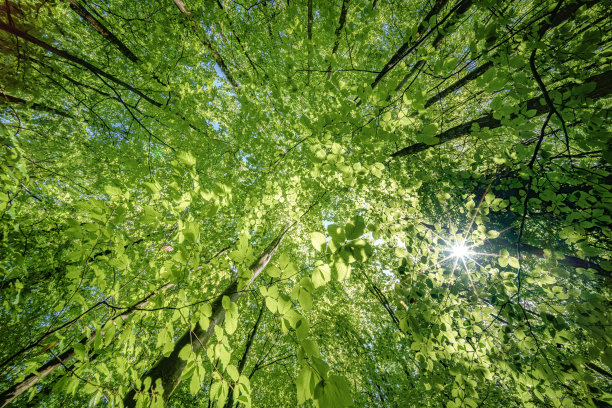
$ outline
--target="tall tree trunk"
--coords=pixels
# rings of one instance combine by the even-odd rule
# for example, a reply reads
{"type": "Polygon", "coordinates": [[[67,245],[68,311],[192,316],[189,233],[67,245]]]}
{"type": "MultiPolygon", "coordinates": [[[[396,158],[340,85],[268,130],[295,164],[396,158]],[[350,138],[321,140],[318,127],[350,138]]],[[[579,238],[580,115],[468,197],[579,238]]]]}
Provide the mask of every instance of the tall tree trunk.
{"type": "Polygon", "coordinates": [[[23,104],[28,106],[32,109],[51,113],[67,118],[73,118],[73,116],[65,112],[55,108],[46,106],[41,104],[28,102],[28,101],[21,98],[15,97],[2,92],[0,95],[0,103],[4,102],[6,101],[10,103],[23,104]]]}
{"type": "Polygon", "coordinates": [[[312,35],[313,13],[312,0],[308,0],[307,7],[307,51],[308,55],[307,68],[307,80],[306,85],[309,85],[310,81],[311,71],[310,73],[311,65],[311,59],[312,39],[312,35]]]}
{"type": "MultiPolygon", "coordinates": [[[[489,114],[462,124],[453,127],[435,136],[439,141],[435,144],[431,145],[420,142],[413,144],[393,153],[390,157],[393,158],[415,154],[458,138],[469,135],[473,125],[477,125],[481,128],[486,128],[493,129],[502,126],[502,121],[493,117],[493,112],[489,114]]],[[[612,69],[587,79],[583,82],[594,82],[596,86],[587,96],[596,99],[608,96],[612,91],[612,69]]],[[[528,100],[524,105],[526,105],[526,110],[535,110],[537,115],[541,115],[549,111],[548,106],[540,103],[541,94],[528,100]]],[[[563,93],[577,86],[576,84],[568,84],[556,90],[563,93]]],[[[514,114],[511,119],[515,119],[519,116],[514,114]]]]}
{"type": "MultiPolygon", "coordinates": [[[[463,87],[468,83],[481,76],[490,68],[494,65],[492,61],[487,61],[454,83],[427,100],[424,106],[425,109],[441,99],[463,87]]],[[[586,2],[578,2],[569,4],[560,9],[558,13],[549,21],[547,20],[543,22],[538,31],[538,36],[542,36],[549,30],[563,23],[575,15],[576,11],[583,6],[591,7],[599,2],[591,0],[586,2]]],[[[437,37],[434,42],[434,46],[436,48],[441,37],[437,37]]],[[[495,59],[498,55],[493,55],[490,59],[495,59]]]]}
{"type": "MultiPolygon", "coordinates": [[[[209,50],[212,54],[217,64],[228,80],[235,89],[239,91],[239,87],[232,74],[219,53],[208,38],[205,37],[200,39],[209,50]]],[[[177,7],[189,20],[193,25],[193,30],[199,38],[197,31],[197,23],[193,19],[190,12],[188,12],[182,0],[174,0],[174,2],[177,7]]]]}
{"type": "Polygon", "coordinates": [[[57,48],[47,43],[1,21],[0,22],[0,29],[9,33],[17,36],[48,51],[53,53],[63,58],[87,69],[94,74],[101,76],[127,89],[146,100],[155,106],[160,107],[163,105],[156,101],[134,87],[88,62],[63,50],[57,48]]]}
{"type": "MultiPolygon", "coordinates": [[[[74,346],[70,346],[66,351],[56,356],[48,362],[43,365],[37,370],[37,374],[32,374],[27,377],[4,392],[0,396],[0,408],[4,408],[16,398],[28,390],[28,389],[53,372],[58,368],[63,366],[75,356],[74,346]]],[[[148,295],[142,300],[129,308],[126,311],[112,319],[109,323],[118,318],[125,320],[136,311],[150,303],[152,298],[156,296],[161,291],[172,287],[175,284],[167,284],[148,295]]],[[[99,331],[88,337],[83,338],[79,343],[84,345],[93,342],[99,334],[99,331]]],[[[95,357],[97,353],[95,353],[91,358],[95,357]]]]}
{"type": "MultiPolygon", "coordinates": [[[[242,374],[251,348],[256,334],[263,314],[265,307],[265,303],[260,309],[259,315],[253,328],[249,336],[248,337],[244,352],[239,363],[238,370],[239,374],[242,374]]],[[[224,408],[232,408],[234,404],[234,393],[230,392],[226,403],[224,408]]]]}
{"type": "MultiPolygon", "coordinates": [[[[70,346],[67,350],[57,356],[37,369],[37,374],[30,375],[20,382],[14,385],[0,395],[0,408],[3,408],[34,385],[60,367],[65,366],[65,363],[75,357],[74,346],[70,346]]],[[[158,294],[175,286],[172,282],[160,287],[143,298],[142,300],[126,309],[123,313],[113,318],[112,320],[120,319],[125,320],[137,311],[148,305],[158,294]]],[[[99,333],[95,333],[90,336],[83,338],[79,343],[85,345],[93,342],[99,333]]],[[[230,247],[226,247],[214,255],[206,264],[210,264],[212,260],[224,254],[229,251],[230,247]]],[[[90,359],[95,358],[98,353],[94,353],[90,359]]]]}
{"type": "Polygon", "coordinates": [[[111,32],[84,7],[76,0],[65,0],[70,4],[70,8],[80,16],[96,31],[110,42],[125,56],[133,62],[137,64],[138,60],[135,54],[132,53],[125,44],[124,44],[111,32]]]}
{"type": "MultiPolygon", "coordinates": [[[[222,305],[223,296],[228,296],[232,302],[236,302],[241,296],[245,289],[249,287],[257,278],[265,268],[280,246],[290,226],[287,226],[270,244],[252,264],[249,268],[252,273],[251,278],[242,289],[238,291],[238,280],[234,279],[230,284],[216,299],[212,304],[212,312],[208,328],[201,327],[198,322],[194,329],[186,331],[177,341],[171,354],[167,357],[162,358],[142,376],[142,380],[151,377],[151,384],[155,384],[157,379],[161,379],[164,401],[168,400],[180,382],[182,374],[187,362],[178,356],[183,347],[190,344],[194,353],[199,353],[213,335],[215,326],[223,322],[225,315],[225,311],[222,305]],[[194,337],[198,341],[193,341],[194,337]]],[[[132,390],[124,397],[124,406],[130,408],[136,406],[136,390],[132,390]]]]}
{"type": "MultiPolygon", "coordinates": [[[[335,35],[336,39],[331,53],[332,57],[336,53],[339,47],[342,30],[344,27],[348,10],[348,5],[351,0],[343,0],[340,17],[339,19],[339,23],[335,31],[335,35]]],[[[332,66],[330,61],[328,68],[328,73],[327,80],[331,79],[332,71],[331,73],[332,66]]]]}
{"type": "MultiPolygon", "coordinates": [[[[418,27],[414,37],[420,39],[413,44],[412,38],[410,39],[402,45],[390,59],[377,76],[371,85],[372,88],[375,88],[382,78],[402,60],[412,50],[423,42],[427,37],[424,33],[426,29],[424,22],[428,23],[431,18],[440,12],[443,7],[447,4],[448,0],[436,0],[433,6],[429,12],[421,22],[418,27]]],[[[451,15],[455,11],[451,11],[442,21],[442,22],[451,15]]],[[[434,30],[430,30],[431,33],[434,30]]],[[[462,2],[458,3],[461,5],[462,2]]]]}

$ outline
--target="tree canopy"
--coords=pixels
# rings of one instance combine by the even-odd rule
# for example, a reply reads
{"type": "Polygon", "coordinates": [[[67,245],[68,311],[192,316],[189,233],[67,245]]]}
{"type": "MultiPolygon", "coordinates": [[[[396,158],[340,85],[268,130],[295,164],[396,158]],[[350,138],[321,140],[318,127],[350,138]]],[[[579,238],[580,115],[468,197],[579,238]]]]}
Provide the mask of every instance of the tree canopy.
{"type": "Polygon", "coordinates": [[[610,407],[612,403],[611,260],[611,26],[609,2],[591,0],[366,0],[142,0],[5,0],[0,6],[0,236],[0,406],[219,407],[610,407]]]}

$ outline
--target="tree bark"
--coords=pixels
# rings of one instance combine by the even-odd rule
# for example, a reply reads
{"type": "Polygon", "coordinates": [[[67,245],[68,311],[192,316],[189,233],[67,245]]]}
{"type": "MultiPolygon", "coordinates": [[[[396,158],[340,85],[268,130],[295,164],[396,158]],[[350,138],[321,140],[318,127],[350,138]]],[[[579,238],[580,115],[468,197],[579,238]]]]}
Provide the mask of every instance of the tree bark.
{"type": "MultiPolygon", "coordinates": [[[[22,381],[16,384],[0,395],[0,408],[4,408],[8,404],[31,387],[50,374],[56,369],[64,365],[75,356],[74,347],[71,345],[68,349],[53,359],[46,363],[37,370],[37,374],[32,374],[22,381]]],[[[168,283],[158,288],[156,291],[150,293],[137,303],[129,307],[122,313],[111,320],[119,318],[125,320],[134,313],[149,304],[155,296],[161,292],[174,287],[175,283],[168,283]]],[[[79,343],[84,345],[93,342],[97,336],[97,332],[88,337],[83,338],[79,343]]],[[[212,260],[226,253],[231,247],[226,247],[214,255],[206,264],[210,264],[212,260]]],[[[98,353],[94,353],[91,358],[95,358],[98,353]]]]}
{"type": "MultiPolygon", "coordinates": [[[[400,90],[413,75],[419,71],[426,61],[423,59],[417,61],[396,87],[395,90],[396,92],[400,90]]],[[[454,20],[458,19],[458,18],[464,14],[470,9],[473,4],[472,0],[468,0],[461,5],[456,11],[454,20]]],[[[441,39],[445,36],[442,33],[438,33],[438,36],[433,40],[432,45],[435,50],[440,43],[441,39]]],[[[452,21],[442,30],[446,31],[450,29],[455,23],[452,21]]]]}
{"type": "MultiPolygon", "coordinates": [[[[432,97],[427,100],[424,107],[427,108],[436,102],[466,85],[469,82],[483,75],[487,70],[493,66],[493,61],[488,61],[481,65],[462,78],[432,97]]],[[[590,7],[598,3],[598,1],[589,1],[585,2],[580,2],[572,3],[564,7],[553,17],[551,21],[545,21],[538,31],[538,36],[541,37],[549,30],[563,23],[575,15],[576,11],[581,7],[586,5],[586,6],[590,7]]],[[[434,47],[437,46],[438,38],[434,42],[434,47]]],[[[497,56],[493,56],[492,60],[497,56]]]]}
{"type": "MultiPolygon", "coordinates": [[[[219,53],[208,38],[204,37],[205,38],[200,39],[213,55],[215,61],[231,84],[236,90],[240,89],[237,83],[233,77],[224,61],[219,53]]],[[[174,2],[177,7],[189,20],[193,25],[193,29],[197,36],[197,31],[196,22],[192,19],[190,11],[188,12],[182,0],[174,0],[174,2]]]]}
{"type": "Polygon", "coordinates": [[[313,13],[312,0],[308,0],[307,5],[307,40],[308,38],[307,47],[308,58],[307,65],[307,80],[306,85],[309,85],[310,81],[311,71],[310,73],[311,63],[311,57],[312,39],[312,35],[313,13]]]}
{"type": "MultiPolygon", "coordinates": [[[[470,134],[473,125],[477,125],[481,128],[486,128],[493,129],[502,126],[502,121],[493,117],[493,112],[474,120],[453,127],[435,136],[439,140],[436,144],[430,145],[420,142],[406,147],[393,153],[390,157],[392,158],[410,155],[419,153],[430,148],[470,134]]],[[[587,79],[583,82],[595,82],[596,88],[586,96],[596,99],[607,96],[612,92],[612,71],[606,71],[587,79]]],[[[542,105],[540,102],[541,95],[530,99],[525,104],[527,110],[535,110],[537,116],[547,113],[549,109],[547,105],[542,105]]],[[[578,85],[575,84],[568,84],[556,90],[563,93],[578,85]]],[[[513,115],[511,119],[515,119],[519,115],[513,115]]]]}
{"type": "MultiPolygon", "coordinates": [[[[260,309],[259,315],[253,328],[249,336],[248,337],[244,352],[239,363],[238,370],[239,374],[242,374],[251,348],[256,334],[263,314],[265,307],[265,303],[260,309]]],[[[233,392],[230,392],[226,403],[224,408],[232,408],[234,404],[234,396],[233,392]]]]}
{"type": "MultiPolygon", "coordinates": [[[[342,29],[343,29],[346,21],[346,17],[348,10],[348,5],[351,0],[343,0],[339,22],[338,26],[335,31],[335,35],[336,39],[331,53],[332,57],[336,53],[339,47],[342,29]]],[[[328,67],[328,75],[327,80],[331,79],[331,75],[332,75],[331,71],[332,67],[331,62],[328,67]]]]}
{"type": "Polygon", "coordinates": [[[115,46],[122,54],[135,63],[139,61],[135,54],[132,53],[125,44],[124,44],[111,32],[84,7],[76,0],[65,0],[70,4],[70,8],[85,20],[91,27],[115,46]]]}
{"type": "Polygon", "coordinates": [[[0,22],[0,29],[7,32],[15,35],[63,58],[87,69],[91,72],[107,79],[127,89],[146,100],[154,106],[161,107],[162,104],[151,98],[139,90],[111,74],[108,73],[88,62],[63,50],[57,48],[47,43],[1,21],[0,22]]]}
{"type": "Polygon", "coordinates": [[[432,8],[419,25],[415,34],[415,38],[420,38],[413,46],[411,40],[406,42],[400,47],[383,68],[377,76],[370,87],[375,88],[382,78],[392,69],[413,49],[425,40],[427,36],[423,35],[425,28],[424,22],[428,22],[434,16],[447,4],[448,0],[436,0],[432,8]]]}
{"type": "MultiPolygon", "coordinates": [[[[234,279],[230,284],[215,300],[212,304],[212,312],[208,328],[203,328],[197,323],[193,330],[186,331],[177,341],[170,355],[162,358],[142,376],[142,380],[151,377],[151,384],[155,384],[157,379],[161,379],[164,401],[168,400],[180,382],[182,374],[187,362],[178,357],[183,347],[190,344],[194,353],[199,353],[213,335],[215,326],[223,322],[225,314],[222,304],[223,297],[228,296],[232,302],[236,302],[241,296],[245,289],[249,287],[262,272],[278,249],[289,229],[288,225],[270,244],[262,253],[257,260],[253,262],[249,268],[253,274],[243,289],[238,290],[238,280],[234,279]]],[[[131,390],[124,398],[124,407],[133,408],[136,404],[136,390],[131,390]]]]}
{"type": "Polygon", "coordinates": [[[51,113],[67,118],[73,118],[73,116],[67,113],[57,109],[40,104],[36,103],[31,103],[26,100],[6,94],[2,92],[0,95],[0,103],[3,99],[11,103],[15,103],[20,104],[29,105],[32,109],[51,113]]]}

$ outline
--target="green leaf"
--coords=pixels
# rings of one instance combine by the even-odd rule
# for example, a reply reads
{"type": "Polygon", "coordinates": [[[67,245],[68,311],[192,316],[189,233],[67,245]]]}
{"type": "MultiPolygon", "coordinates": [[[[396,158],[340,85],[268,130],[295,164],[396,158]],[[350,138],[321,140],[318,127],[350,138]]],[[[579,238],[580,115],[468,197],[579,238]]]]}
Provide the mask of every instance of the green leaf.
{"type": "Polygon", "coordinates": [[[311,293],[313,293],[315,289],[315,287],[312,281],[309,277],[303,277],[300,281],[300,286],[306,290],[311,293]]]}
{"type": "Polygon", "coordinates": [[[313,392],[314,390],[311,384],[312,382],[312,373],[310,367],[304,366],[300,371],[296,380],[297,394],[297,398],[298,404],[304,404],[305,402],[313,397],[313,392]]]}
{"type": "Polygon", "coordinates": [[[487,230],[487,238],[492,239],[498,238],[497,237],[501,234],[497,231],[493,230],[489,230],[488,232],[487,230]]]}
{"type": "Polygon", "coordinates": [[[199,309],[202,314],[207,317],[211,317],[212,313],[212,308],[210,303],[205,303],[199,309]]]}
{"type": "Polygon", "coordinates": [[[226,295],[224,295],[222,299],[222,305],[223,309],[228,310],[230,309],[232,303],[230,298],[226,295]]]}
{"type": "Polygon", "coordinates": [[[365,240],[361,239],[353,240],[349,245],[353,256],[357,261],[364,262],[370,257],[371,257],[373,253],[373,249],[369,243],[365,240]]]}
{"type": "Polygon", "coordinates": [[[76,343],[73,347],[75,353],[78,358],[84,358],[87,356],[87,352],[85,347],[84,345],[80,343],[76,343]]]}
{"type": "Polygon", "coordinates": [[[214,328],[215,335],[220,342],[223,339],[224,335],[223,328],[218,325],[217,324],[214,328]]]}
{"type": "Polygon", "coordinates": [[[309,334],[310,330],[310,326],[307,320],[303,318],[302,318],[297,321],[297,322],[295,326],[296,334],[299,342],[305,339],[309,334]]]}
{"type": "Polygon", "coordinates": [[[316,267],[313,272],[312,279],[313,285],[317,288],[324,285],[331,280],[331,270],[329,265],[324,264],[316,267]]]}
{"type": "Polygon", "coordinates": [[[275,298],[270,297],[266,297],[265,301],[266,305],[266,306],[273,314],[277,313],[278,309],[278,303],[275,298]]]}
{"type": "Polygon", "coordinates": [[[305,352],[307,356],[311,357],[315,356],[319,356],[320,354],[317,344],[311,339],[306,339],[301,342],[301,345],[305,352]]]}
{"type": "Polygon", "coordinates": [[[385,168],[383,164],[381,163],[374,163],[374,164],[371,169],[372,174],[376,177],[379,178],[383,177],[382,176],[382,174],[385,168]]]}
{"type": "Polygon", "coordinates": [[[303,310],[310,311],[312,308],[312,298],[310,294],[305,290],[300,290],[299,292],[298,299],[300,303],[300,305],[305,309],[303,310]]]}
{"type": "Polygon", "coordinates": [[[192,345],[188,344],[181,349],[178,356],[183,360],[188,360],[192,353],[191,346],[192,345]]]}
{"type": "Polygon", "coordinates": [[[196,371],[192,376],[190,381],[190,385],[189,387],[191,395],[196,395],[199,391],[201,387],[201,381],[196,369],[196,371]]]}
{"type": "Polygon", "coordinates": [[[323,251],[325,247],[326,241],[325,236],[322,234],[318,232],[313,232],[311,235],[311,241],[314,247],[317,251],[323,251]]]}
{"type": "Polygon", "coordinates": [[[221,383],[217,381],[216,381],[211,385],[211,389],[210,394],[211,392],[211,398],[214,400],[218,400],[220,395],[222,391],[221,387],[221,383]]]}
{"type": "Polygon", "coordinates": [[[225,328],[226,332],[230,335],[234,333],[236,331],[238,324],[238,314],[236,313],[232,313],[228,312],[225,316],[225,328]]]}
{"type": "Polygon", "coordinates": [[[192,153],[183,151],[182,151],[177,154],[177,158],[184,164],[190,167],[191,167],[195,166],[196,162],[196,160],[192,153]]]}
{"type": "Polygon", "coordinates": [[[113,197],[122,195],[122,192],[120,188],[110,185],[106,185],[104,188],[104,190],[108,195],[113,196],[113,197]]]}
{"type": "Polygon", "coordinates": [[[292,306],[290,299],[290,297],[284,294],[280,294],[278,298],[278,312],[282,315],[286,314],[291,308],[292,306]]]}
{"type": "Polygon", "coordinates": [[[421,129],[421,133],[426,137],[429,137],[435,135],[438,131],[438,127],[435,123],[431,123],[426,125],[421,129]]]}
{"type": "Polygon", "coordinates": [[[330,224],[327,228],[328,231],[330,235],[335,242],[339,244],[345,241],[346,237],[344,230],[341,226],[333,224],[330,224]]]}
{"type": "Polygon", "coordinates": [[[327,378],[327,376],[329,369],[329,365],[323,360],[318,356],[315,356],[311,355],[310,358],[313,367],[315,372],[322,378],[327,378]]]}
{"type": "Polygon", "coordinates": [[[281,270],[277,267],[273,265],[268,265],[266,268],[266,274],[272,278],[277,278],[281,276],[281,270]]]}
{"type": "Polygon", "coordinates": [[[514,268],[519,269],[520,267],[520,265],[518,259],[515,257],[509,257],[508,260],[509,265],[514,268]]]}
{"type": "Polygon", "coordinates": [[[251,402],[250,401],[249,396],[245,395],[241,395],[235,400],[239,403],[241,403],[245,405],[245,408],[249,408],[251,406],[251,402]]]}
{"type": "Polygon", "coordinates": [[[220,360],[223,367],[225,367],[228,365],[231,358],[231,354],[223,345],[219,345],[219,351],[218,356],[220,360]]]}
{"type": "Polygon", "coordinates": [[[333,266],[336,273],[336,278],[339,282],[340,281],[347,279],[350,277],[350,264],[345,263],[342,259],[338,259],[334,264],[333,266]]]}
{"type": "Polygon", "coordinates": [[[290,258],[287,254],[283,253],[279,256],[278,261],[278,263],[281,269],[284,270],[287,268],[290,262],[290,258]]]}
{"type": "Polygon", "coordinates": [[[201,314],[199,318],[198,322],[201,328],[206,329],[209,327],[210,323],[210,321],[205,315],[201,314]]]}
{"type": "Polygon", "coordinates": [[[362,216],[355,216],[351,221],[346,224],[345,228],[346,234],[346,238],[349,240],[353,240],[359,238],[364,233],[365,229],[365,222],[362,216]]]}
{"type": "Polygon", "coordinates": [[[314,392],[314,397],[321,408],[326,408],[345,407],[353,405],[350,385],[345,378],[335,375],[331,375],[327,380],[323,379],[316,385],[314,392]]]}
{"type": "Polygon", "coordinates": [[[239,375],[238,369],[233,365],[228,365],[226,368],[226,370],[230,377],[233,381],[238,381],[239,375]]]}
{"type": "Polygon", "coordinates": [[[116,332],[116,327],[114,323],[115,322],[109,322],[109,324],[105,325],[104,328],[104,345],[106,346],[110,345],[113,340],[114,336],[116,332]]]}

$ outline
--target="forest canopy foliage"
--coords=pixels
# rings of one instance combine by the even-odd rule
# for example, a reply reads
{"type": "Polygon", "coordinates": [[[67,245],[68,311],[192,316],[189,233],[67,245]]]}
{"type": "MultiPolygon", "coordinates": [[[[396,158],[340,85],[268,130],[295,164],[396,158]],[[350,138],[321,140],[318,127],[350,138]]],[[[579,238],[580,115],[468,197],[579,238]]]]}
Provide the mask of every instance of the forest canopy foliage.
{"type": "Polygon", "coordinates": [[[596,0],[200,0],[4,0],[0,6],[0,406],[211,407],[610,407],[612,403],[611,264],[611,178],[610,95],[612,91],[610,3],[596,0]]]}

